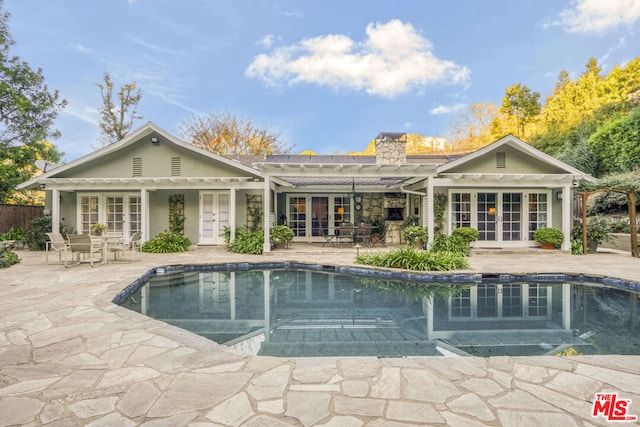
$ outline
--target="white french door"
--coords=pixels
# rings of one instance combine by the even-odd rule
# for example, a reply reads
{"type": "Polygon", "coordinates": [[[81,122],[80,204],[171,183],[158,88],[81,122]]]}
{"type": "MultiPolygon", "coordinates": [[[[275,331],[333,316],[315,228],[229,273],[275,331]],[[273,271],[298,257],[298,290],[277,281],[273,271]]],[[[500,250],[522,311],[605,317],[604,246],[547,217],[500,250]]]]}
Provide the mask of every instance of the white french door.
{"type": "Polygon", "coordinates": [[[533,190],[521,192],[510,190],[500,191],[452,190],[449,195],[450,204],[449,229],[452,230],[459,227],[468,226],[478,229],[479,233],[479,241],[493,245],[507,245],[511,242],[533,241],[532,233],[536,228],[548,226],[548,220],[551,216],[550,191],[544,190],[533,190]]]}
{"type": "Polygon", "coordinates": [[[308,242],[323,241],[323,236],[334,234],[336,230],[342,222],[352,222],[352,218],[351,197],[340,195],[312,195],[298,194],[288,196],[286,209],[287,213],[287,225],[291,228],[294,233],[294,240],[308,242]]]}
{"type": "Polygon", "coordinates": [[[86,193],[78,195],[78,214],[77,229],[79,233],[86,234],[91,234],[91,229],[94,223],[101,223],[106,224],[109,232],[118,232],[122,233],[125,239],[130,238],[132,234],[141,230],[141,198],[139,194],[107,193],[99,193],[89,194],[86,193]]]}
{"type": "Polygon", "coordinates": [[[230,196],[229,191],[202,191],[200,194],[200,211],[199,244],[207,244],[211,245],[224,243],[224,231],[225,227],[229,226],[230,206],[229,201],[230,196]]]}

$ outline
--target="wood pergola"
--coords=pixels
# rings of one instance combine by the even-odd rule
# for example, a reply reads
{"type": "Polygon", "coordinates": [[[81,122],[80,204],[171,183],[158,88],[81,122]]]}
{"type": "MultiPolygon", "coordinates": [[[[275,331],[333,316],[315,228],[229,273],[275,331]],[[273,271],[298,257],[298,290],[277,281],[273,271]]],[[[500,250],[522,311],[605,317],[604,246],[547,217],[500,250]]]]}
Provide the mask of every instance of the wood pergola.
{"type": "Polygon", "coordinates": [[[632,257],[639,257],[637,235],[636,210],[636,202],[635,193],[632,191],[622,190],[614,188],[604,188],[595,190],[583,192],[578,192],[582,199],[582,226],[583,248],[583,255],[587,255],[587,200],[590,195],[602,192],[613,192],[627,195],[629,208],[628,206],[630,227],[631,251],[632,257]]]}

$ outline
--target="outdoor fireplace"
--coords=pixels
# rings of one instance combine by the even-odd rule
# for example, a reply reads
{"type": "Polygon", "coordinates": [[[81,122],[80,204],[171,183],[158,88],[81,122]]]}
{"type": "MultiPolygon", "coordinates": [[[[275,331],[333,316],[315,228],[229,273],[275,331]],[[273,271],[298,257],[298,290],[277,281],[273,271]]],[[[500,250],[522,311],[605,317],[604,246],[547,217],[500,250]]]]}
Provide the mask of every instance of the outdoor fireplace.
{"type": "Polygon", "coordinates": [[[404,208],[398,207],[388,207],[390,208],[385,208],[386,210],[386,220],[393,221],[401,221],[404,219],[403,214],[404,208]]]}

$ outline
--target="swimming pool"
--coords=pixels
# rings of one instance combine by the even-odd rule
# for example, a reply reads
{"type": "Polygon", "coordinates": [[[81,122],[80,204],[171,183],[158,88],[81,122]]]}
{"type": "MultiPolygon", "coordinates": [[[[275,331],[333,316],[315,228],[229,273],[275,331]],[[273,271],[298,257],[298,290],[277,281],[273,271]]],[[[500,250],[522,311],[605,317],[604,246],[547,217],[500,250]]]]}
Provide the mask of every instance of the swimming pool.
{"type": "Polygon", "coordinates": [[[325,356],[366,356],[389,357],[471,355],[476,356],[566,354],[640,354],[640,339],[638,335],[637,294],[636,284],[613,283],[609,280],[561,275],[446,275],[408,274],[385,271],[304,264],[242,264],[178,266],[152,270],[121,293],[113,302],[251,354],[294,357],[325,356]]]}

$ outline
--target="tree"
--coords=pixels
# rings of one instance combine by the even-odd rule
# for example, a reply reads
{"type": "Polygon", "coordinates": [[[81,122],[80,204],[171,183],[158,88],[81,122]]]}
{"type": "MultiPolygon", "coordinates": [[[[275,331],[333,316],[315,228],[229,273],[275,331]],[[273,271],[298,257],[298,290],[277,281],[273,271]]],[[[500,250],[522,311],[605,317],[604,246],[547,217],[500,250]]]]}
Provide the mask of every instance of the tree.
{"type": "Polygon", "coordinates": [[[143,118],[137,114],[137,107],[142,95],[140,90],[135,91],[136,87],[134,82],[121,86],[118,95],[119,106],[115,105],[113,99],[113,83],[108,72],[104,73],[104,84],[95,83],[100,89],[103,105],[98,109],[101,117],[99,125],[104,135],[107,139],[106,144],[115,142],[121,140],[129,133],[135,120],[143,118]]]}
{"type": "Polygon", "coordinates": [[[496,139],[492,133],[492,124],[501,116],[497,106],[490,102],[472,104],[470,108],[449,125],[447,139],[448,144],[454,152],[468,152],[487,145],[496,139]]]}
{"type": "Polygon", "coordinates": [[[182,122],[181,131],[182,138],[189,141],[196,146],[211,152],[222,155],[258,155],[287,153],[291,151],[290,147],[279,140],[280,135],[272,132],[266,128],[260,128],[249,119],[226,112],[214,113],[204,116],[192,115],[182,122]]]}
{"type": "Polygon", "coordinates": [[[612,173],[618,173],[629,172],[637,169],[640,164],[640,106],[632,110],[630,114],[621,118],[614,118],[603,125],[589,138],[588,143],[589,147],[597,158],[599,167],[598,173],[601,175],[612,173]]]}
{"type": "Polygon", "coordinates": [[[526,85],[518,84],[507,87],[505,95],[502,102],[501,112],[511,118],[515,119],[515,125],[516,135],[520,138],[525,138],[526,125],[532,122],[541,111],[540,96],[539,92],[532,92],[526,85]]]}
{"type": "Polygon", "coordinates": [[[59,137],[59,132],[51,129],[59,111],[66,105],[66,100],[60,100],[58,91],[49,92],[41,69],[34,71],[25,61],[20,61],[19,57],[10,55],[14,42],[8,30],[9,14],[1,11],[4,2],[0,0],[0,159],[3,159],[0,165],[0,203],[12,200],[16,185],[20,182],[31,178],[35,173],[32,163],[36,159],[40,158],[56,162],[59,161],[60,155],[53,145],[43,142],[49,138],[59,137]]]}

